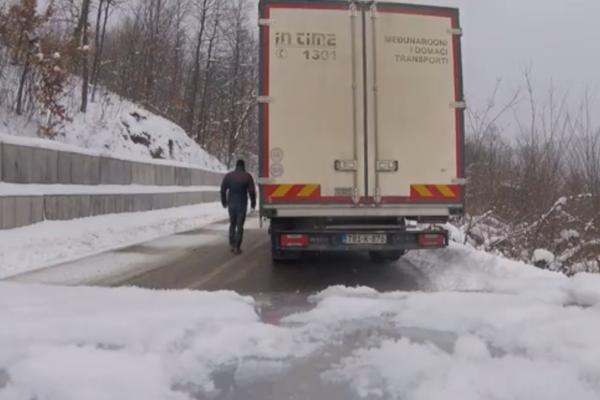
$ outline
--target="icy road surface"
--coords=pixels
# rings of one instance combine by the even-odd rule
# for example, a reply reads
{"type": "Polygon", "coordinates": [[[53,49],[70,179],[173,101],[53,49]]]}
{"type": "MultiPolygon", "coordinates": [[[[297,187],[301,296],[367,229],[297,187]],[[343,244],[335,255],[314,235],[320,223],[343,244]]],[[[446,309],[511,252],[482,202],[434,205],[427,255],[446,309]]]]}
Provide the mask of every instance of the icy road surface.
{"type": "Polygon", "coordinates": [[[160,291],[132,288],[53,287],[0,282],[0,400],[157,399],[320,399],[485,400],[598,400],[600,389],[600,276],[582,274],[569,278],[489,255],[454,243],[447,250],[411,253],[405,261],[418,268],[429,286],[418,292],[396,291],[381,293],[369,288],[332,287],[311,296],[304,294],[266,294],[244,297],[233,292],[160,291]]]}

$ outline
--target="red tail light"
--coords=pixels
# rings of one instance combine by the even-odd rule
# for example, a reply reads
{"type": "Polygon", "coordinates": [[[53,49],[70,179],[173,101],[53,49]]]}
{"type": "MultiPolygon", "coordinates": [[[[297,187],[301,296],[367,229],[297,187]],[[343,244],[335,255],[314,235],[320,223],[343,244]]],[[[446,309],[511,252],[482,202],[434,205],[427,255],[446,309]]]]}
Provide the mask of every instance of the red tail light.
{"type": "Polygon", "coordinates": [[[425,247],[440,247],[445,245],[446,240],[444,234],[420,234],[418,237],[418,245],[425,247]]]}
{"type": "Polygon", "coordinates": [[[309,236],[301,234],[282,234],[280,237],[280,245],[283,247],[307,247],[309,244],[309,236]]]}

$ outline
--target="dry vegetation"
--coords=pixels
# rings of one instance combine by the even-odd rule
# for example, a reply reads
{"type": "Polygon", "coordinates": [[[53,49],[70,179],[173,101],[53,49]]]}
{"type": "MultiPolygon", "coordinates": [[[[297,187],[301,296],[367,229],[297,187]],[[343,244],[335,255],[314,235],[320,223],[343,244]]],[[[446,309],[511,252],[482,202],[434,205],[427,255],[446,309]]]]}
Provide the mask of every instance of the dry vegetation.
{"type": "Polygon", "coordinates": [[[469,128],[466,151],[469,183],[467,194],[467,207],[470,215],[462,222],[467,230],[469,240],[489,251],[497,251],[509,257],[536,263],[540,266],[571,273],[579,271],[600,272],[600,131],[591,125],[591,105],[587,95],[576,112],[569,111],[567,95],[559,96],[551,88],[541,103],[535,96],[530,72],[526,72],[524,90],[519,91],[504,105],[495,105],[496,92],[485,109],[481,111],[470,110],[468,114],[469,128]],[[526,104],[528,119],[526,123],[515,117],[519,131],[516,137],[500,130],[496,122],[518,105],[526,104]],[[534,259],[535,249],[548,249],[555,257],[553,261],[534,259]]]}

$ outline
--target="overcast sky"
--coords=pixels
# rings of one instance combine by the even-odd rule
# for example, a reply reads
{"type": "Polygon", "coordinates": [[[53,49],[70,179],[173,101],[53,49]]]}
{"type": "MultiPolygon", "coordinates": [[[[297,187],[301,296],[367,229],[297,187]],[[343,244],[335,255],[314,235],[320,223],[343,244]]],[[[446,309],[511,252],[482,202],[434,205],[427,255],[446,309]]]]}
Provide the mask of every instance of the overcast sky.
{"type": "Polygon", "coordinates": [[[432,0],[429,4],[451,5],[460,7],[464,37],[464,64],[466,90],[471,102],[480,102],[489,96],[497,79],[502,79],[508,90],[521,84],[523,68],[531,66],[538,91],[546,91],[552,81],[558,90],[569,92],[573,102],[577,101],[586,87],[590,88],[595,95],[600,87],[600,35],[598,17],[600,13],[600,0],[432,0]]]}
{"type": "MultiPolygon", "coordinates": [[[[505,97],[522,83],[523,70],[531,65],[537,90],[545,93],[552,81],[557,90],[563,92],[568,90],[572,105],[578,103],[585,88],[589,87],[593,95],[598,99],[595,103],[596,107],[600,106],[600,11],[600,0],[408,0],[401,2],[458,7],[461,13],[461,24],[464,30],[463,47],[465,90],[470,107],[481,107],[490,95],[497,79],[502,79],[504,89],[501,96],[505,97]]],[[[600,124],[600,117],[595,120],[600,124]]]]}

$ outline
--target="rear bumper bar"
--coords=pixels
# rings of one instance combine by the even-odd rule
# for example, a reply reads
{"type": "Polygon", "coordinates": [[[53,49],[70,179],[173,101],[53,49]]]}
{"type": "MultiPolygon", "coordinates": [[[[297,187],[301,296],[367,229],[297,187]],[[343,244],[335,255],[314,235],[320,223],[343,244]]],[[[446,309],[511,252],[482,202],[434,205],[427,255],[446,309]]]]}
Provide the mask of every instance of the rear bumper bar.
{"type": "Polygon", "coordinates": [[[327,230],[309,231],[311,230],[290,230],[272,231],[273,249],[283,251],[297,251],[301,252],[312,251],[338,251],[342,252],[359,251],[374,251],[409,250],[445,248],[448,244],[448,231],[441,229],[432,229],[430,230],[387,230],[367,231],[363,230],[349,231],[327,230]],[[385,244],[347,244],[345,240],[347,235],[385,235],[386,239],[385,244]],[[306,243],[295,246],[283,246],[280,239],[282,235],[307,235],[306,243]],[[443,235],[443,243],[437,244],[423,245],[419,238],[422,235],[443,235]]]}
{"type": "Polygon", "coordinates": [[[379,207],[361,207],[328,205],[316,206],[261,206],[261,215],[268,218],[316,218],[320,217],[324,218],[335,217],[382,217],[389,216],[415,218],[418,217],[435,217],[457,215],[462,215],[464,207],[461,203],[455,204],[440,204],[398,205],[392,206],[388,205],[379,207]]]}

